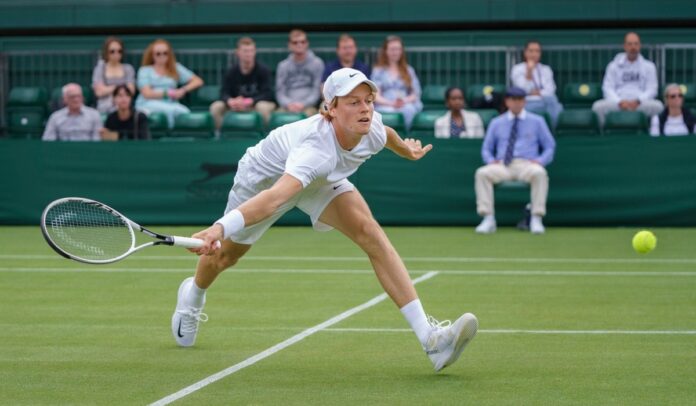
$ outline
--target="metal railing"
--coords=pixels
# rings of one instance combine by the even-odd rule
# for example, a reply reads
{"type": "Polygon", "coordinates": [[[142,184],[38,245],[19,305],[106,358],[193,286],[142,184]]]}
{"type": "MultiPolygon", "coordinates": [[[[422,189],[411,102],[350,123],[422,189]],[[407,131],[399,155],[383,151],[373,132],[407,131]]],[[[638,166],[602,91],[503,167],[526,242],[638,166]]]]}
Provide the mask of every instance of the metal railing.
{"type": "MultiPolygon", "coordinates": [[[[486,46],[406,47],[409,63],[414,67],[422,84],[451,85],[467,86],[475,83],[508,84],[510,68],[521,60],[521,47],[486,46]]],[[[5,106],[9,89],[18,86],[43,86],[50,91],[69,82],[75,82],[85,85],[91,85],[92,71],[99,57],[98,50],[79,50],[67,51],[53,50],[37,51],[33,50],[0,53],[0,106],[5,106]]],[[[622,50],[620,46],[608,45],[550,45],[543,47],[542,61],[553,68],[559,94],[567,82],[601,82],[607,64],[622,50]]],[[[647,44],[642,47],[643,55],[657,64],[660,86],[672,82],[696,82],[696,44],[647,44]]],[[[234,50],[206,49],[177,49],[177,60],[200,76],[209,84],[220,84],[228,67],[235,62],[234,50]]],[[[288,56],[287,48],[258,48],[257,59],[274,71],[278,63],[288,56]]],[[[378,48],[359,49],[359,58],[371,66],[377,60],[378,48]]],[[[140,65],[143,50],[131,50],[124,56],[124,61],[133,65],[137,69],[140,65]]],[[[312,48],[316,55],[327,61],[335,58],[335,49],[331,47],[312,48]]],[[[6,124],[4,108],[0,108],[0,126],[6,124]]]]}

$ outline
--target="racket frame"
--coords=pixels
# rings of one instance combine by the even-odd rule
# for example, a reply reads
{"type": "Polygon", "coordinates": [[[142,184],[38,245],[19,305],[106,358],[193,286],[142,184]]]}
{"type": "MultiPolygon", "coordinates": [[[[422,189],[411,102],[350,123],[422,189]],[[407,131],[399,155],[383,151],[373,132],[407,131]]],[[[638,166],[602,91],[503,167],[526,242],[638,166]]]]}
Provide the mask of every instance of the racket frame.
{"type": "Polygon", "coordinates": [[[203,241],[199,239],[176,236],[171,236],[154,232],[140,225],[106,204],[91,199],[79,197],[66,197],[55,200],[48,205],[44,210],[41,217],[41,230],[44,237],[51,248],[63,257],[84,263],[93,264],[106,264],[116,262],[146,247],[159,245],[178,246],[189,248],[198,248],[204,245],[203,241]],[[122,254],[116,257],[102,260],[87,259],[69,253],[62,249],[52,239],[47,230],[46,217],[51,208],[55,206],[70,201],[76,201],[93,205],[110,213],[124,222],[131,236],[131,247],[122,254]],[[145,234],[157,240],[144,243],[136,247],[136,239],[134,230],[145,234]]]}

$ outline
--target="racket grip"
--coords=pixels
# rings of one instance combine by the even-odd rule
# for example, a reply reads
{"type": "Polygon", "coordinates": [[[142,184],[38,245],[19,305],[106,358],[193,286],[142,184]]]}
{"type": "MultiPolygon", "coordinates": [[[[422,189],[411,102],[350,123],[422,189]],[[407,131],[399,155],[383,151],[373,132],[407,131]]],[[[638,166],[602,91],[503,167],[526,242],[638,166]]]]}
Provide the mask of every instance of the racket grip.
{"type": "MultiPolygon", "coordinates": [[[[188,248],[199,248],[204,245],[204,241],[200,239],[194,238],[176,236],[172,236],[174,243],[173,245],[188,248]]],[[[222,247],[220,241],[216,241],[216,248],[222,247]]]]}

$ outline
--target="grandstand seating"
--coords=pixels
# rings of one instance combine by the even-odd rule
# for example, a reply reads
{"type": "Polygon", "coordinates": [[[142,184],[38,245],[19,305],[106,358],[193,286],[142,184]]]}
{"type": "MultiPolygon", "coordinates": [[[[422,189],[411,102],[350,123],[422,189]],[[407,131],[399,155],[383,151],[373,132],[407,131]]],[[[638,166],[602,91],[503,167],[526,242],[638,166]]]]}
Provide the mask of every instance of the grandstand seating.
{"type": "Polygon", "coordinates": [[[189,108],[193,111],[208,111],[211,104],[216,101],[220,100],[220,94],[221,86],[217,85],[204,85],[198,89],[194,92],[190,94],[189,103],[189,108]]]}
{"type": "Polygon", "coordinates": [[[227,112],[224,116],[220,133],[220,138],[254,138],[259,139],[263,137],[265,133],[263,129],[262,118],[257,112],[227,112]]]}
{"type": "Polygon", "coordinates": [[[398,112],[381,112],[383,124],[392,128],[399,134],[402,135],[406,134],[407,132],[405,125],[405,121],[402,113],[398,112]]]}
{"type": "Polygon", "coordinates": [[[614,111],[606,114],[604,129],[604,134],[609,135],[628,135],[643,134],[647,133],[648,120],[644,113],[637,111],[614,111]]]}
{"type": "Polygon", "coordinates": [[[16,87],[11,90],[8,96],[8,100],[6,110],[8,123],[7,128],[8,135],[14,138],[36,138],[41,136],[47,114],[48,100],[48,93],[43,87],[16,87]]]}
{"type": "Polygon", "coordinates": [[[492,119],[499,115],[498,111],[493,109],[473,109],[469,111],[471,111],[479,115],[481,118],[485,129],[487,129],[492,119]]]}
{"type": "Polygon", "coordinates": [[[573,83],[569,83],[564,86],[562,100],[565,108],[590,108],[594,102],[602,98],[603,94],[599,83],[585,83],[575,82],[573,83]]]}
{"type": "Polygon", "coordinates": [[[681,90],[684,97],[684,105],[691,108],[696,108],[696,83],[684,83],[680,84],[681,90]]]}
{"type": "Polygon", "coordinates": [[[278,127],[306,118],[305,114],[301,112],[297,113],[287,112],[273,112],[269,120],[268,129],[270,131],[278,127]]]}
{"type": "Polygon", "coordinates": [[[148,125],[151,137],[151,138],[158,139],[168,137],[169,133],[168,123],[167,116],[163,113],[159,112],[155,112],[148,115],[148,125]]]}
{"type": "Polygon", "coordinates": [[[411,128],[409,132],[409,136],[426,138],[429,137],[434,137],[434,124],[437,119],[447,112],[443,110],[430,110],[419,112],[414,118],[411,128]]]}
{"type": "Polygon", "coordinates": [[[200,139],[213,138],[215,128],[212,116],[207,112],[193,112],[177,115],[175,119],[174,127],[169,137],[178,138],[187,138],[200,139]]]}
{"type": "Polygon", "coordinates": [[[466,100],[470,105],[475,99],[482,98],[488,98],[493,92],[501,94],[504,94],[506,87],[504,84],[496,83],[492,83],[488,84],[484,83],[485,84],[472,84],[466,88],[466,100]]]}
{"type": "Polygon", "coordinates": [[[560,114],[557,126],[555,130],[555,136],[576,135],[582,135],[595,136],[600,134],[598,120],[596,114],[590,109],[566,109],[560,114]]]}
{"type": "Polygon", "coordinates": [[[433,109],[440,110],[444,107],[445,103],[445,92],[449,86],[443,85],[425,85],[422,91],[421,100],[424,106],[424,109],[429,110],[433,109]]]}

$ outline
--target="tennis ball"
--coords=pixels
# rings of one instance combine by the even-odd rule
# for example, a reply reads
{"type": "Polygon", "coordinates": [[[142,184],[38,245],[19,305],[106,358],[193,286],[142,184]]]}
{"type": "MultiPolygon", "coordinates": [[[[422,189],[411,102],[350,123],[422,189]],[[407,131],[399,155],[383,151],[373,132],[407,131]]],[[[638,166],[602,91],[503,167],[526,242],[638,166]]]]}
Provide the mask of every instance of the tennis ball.
{"type": "Polygon", "coordinates": [[[656,236],[651,232],[646,230],[642,230],[635,234],[632,240],[632,244],[635,251],[642,254],[648,253],[653,250],[656,246],[657,240],[656,236]]]}

